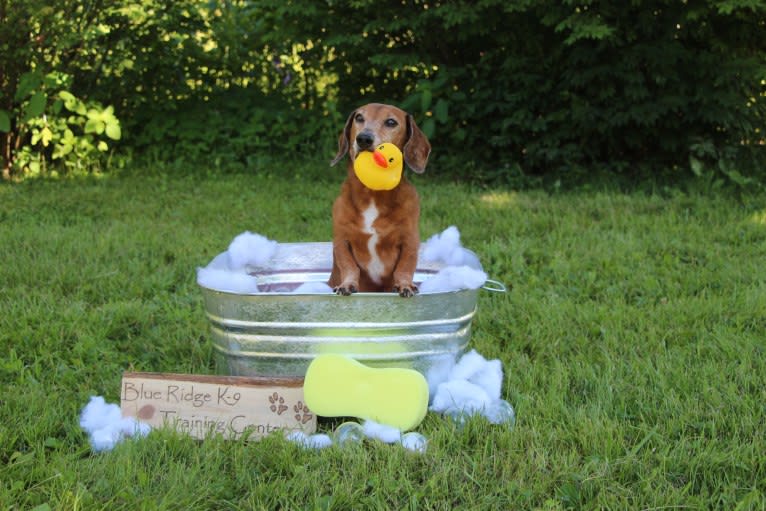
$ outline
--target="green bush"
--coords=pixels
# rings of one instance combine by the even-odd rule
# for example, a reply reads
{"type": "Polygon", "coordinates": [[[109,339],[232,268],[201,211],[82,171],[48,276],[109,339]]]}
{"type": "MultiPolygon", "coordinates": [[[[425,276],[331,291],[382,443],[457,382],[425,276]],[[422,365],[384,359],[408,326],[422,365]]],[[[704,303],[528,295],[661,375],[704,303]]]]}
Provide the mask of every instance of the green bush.
{"type": "Polygon", "coordinates": [[[265,94],[253,88],[232,87],[204,98],[191,98],[174,103],[167,103],[162,110],[156,110],[143,118],[134,117],[135,134],[131,142],[140,154],[155,161],[186,164],[204,171],[223,169],[232,170],[252,169],[258,167],[260,162],[275,155],[327,162],[336,147],[336,136],[326,136],[334,132],[344,121],[331,109],[325,111],[317,110],[309,113],[276,94],[265,94]]]}
{"type": "Polygon", "coordinates": [[[633,177],[651,172],[729,181],[745,186],[766,178],[766,0],[683,2],[659,0],[624,3],[561,0],[406,2],[311,0],[177,0],[31,0],[24,3],[0,0],[0,142],[5,176],[58,160],[73,168],[93,163],[111,150],[118,131],[122,151],[169,160],[214,161],[222,166],[249,167],[254,159],[317,147],[329,154],[345,115],[359,104],[375,100],[395,103],[412,112],[435,146],[434,162],[458,175],[490,180],[521,173],[576,178],[595,169],[633,177]],[[86,108],[69,109],[75,99],[86,108]]]}
{"type": "Polygon", "coordinates": [[[68,1],[58,3],[55,7],[46,1],[34,0],[23,2],[0,0],[0,144],[3,178],[8,179],[14,174],[38,174],[43,172],[48,161],[57,161],[66,169],[87,169],[100,160],[102,154],[108,152],[110,142],[121,139],[121,127],[112,106],[105,107],[97,98],[73,94],[75,70],[88,66],[78,55],[106,29],[92,18],[87,5],[68,1]]]}
{"type": "Polygon", "coordinates": [[[222,167],[243,167],[267,153],[282,153],[310,145],[335,143],[324,135],[337,129],[338,113],[325,93],[326,74],[320,67],[303,68],[300,45],[290,45],[275,52],[267,42],[271,33],[261,24],[259,3],[241,0],[231,2],[140,0],[35,0],[26,4],[0,0],[0,32],[4,52],[0,57],[0,140],[3,148],[3,176],[40,174],[50,163],[63,163],[64,168],[87,168],[99,164],[111,141],[121,139],[123,151],[171,162],[183,160],[209,168],[210,162],[222,167]]]}
{"type": "Polygon", "coordinates": [[[743,164],[752,172],[764,163],[764,131],[766,124],[766,40],[763,36],[766,1],[736,1],[693,3],[669,1],[602,2],[538,1],[507,2],[498,0],[438,2],[379,3],[371,1],[328,2],[268,0],[269,18],[284,43],[312,41],[318,55],[331,53],[335,58],[322,65],[337,75],[338,102],[346,109],[373,98],[398,102],[415,112],[440,153],[448,153],[456,161],[494,167],[501,174],[520,165],[528,172],[563,174],[597,166],[624,173],[661,169],[688,172],[701,144],[714,147],[715,161],[707,162],[704,169],[734,169],[743,164]]]}
{"type": "Polygon", "coordinates": [[[194,5],[167,15],[161,22],[160,32],[171,34],[180,41],[176,48],[179,54],[167,53],[161,37],[137,43],[134,53],[140,48],[154,56],[137,62],[118,79],[106,76],[102,83],[109,88],[122,88],[118,95],[124,96],[125,128],[131,148],[139,155],[170,162],[185,162],[207,168],[252,168],[255,162],[271,156],[302,151],[323,151],[321,158],[328,161],[335,146],[335,134],[344,120],[338,112],[328,85],[332,80],[324,68],[326,58],[307,61],[312,53],[311,45],[298,42],[272,43],[279,27],[266,24],[261,2],[236,1],[232,2],[186,2],[194,5]],[[131,87],[147,90],[144,95],[129,94],[131,87]],[[183,72],[179,73],[178,59],[183,62],[183,72]],[[176,84],[177,76],[184,78],[176,84]]]}

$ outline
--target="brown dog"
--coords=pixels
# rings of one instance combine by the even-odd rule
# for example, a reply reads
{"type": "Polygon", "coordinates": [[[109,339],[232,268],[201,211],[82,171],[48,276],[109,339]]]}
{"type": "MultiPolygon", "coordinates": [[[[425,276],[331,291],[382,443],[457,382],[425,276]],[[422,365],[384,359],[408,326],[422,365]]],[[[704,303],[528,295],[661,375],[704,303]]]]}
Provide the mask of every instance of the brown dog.
{"type": "Polygon", "coordinates": [[[355,292],[384,291],[398,292],[401,296],[408,297],[418,292],[412,278],[417,264],[419,244],[419,198],[413,185],[403,176],[396,187],[387,191],[375,191],[364,186],[354,172],[353,161],[361,151],[371,151],[382,143],[391,142],[402,151],[405,163],[416,173],[424,172],[431,149],[428,139],[417,126],[412,116],[398,108],[388,105],[373,103],[361,107],[351,113],[338,140],[338,152],[330,165],[335,165],[348,153],[347,177],[333,206],[333,267],[329,282],[337,294],[348,295],[355,292]]]}

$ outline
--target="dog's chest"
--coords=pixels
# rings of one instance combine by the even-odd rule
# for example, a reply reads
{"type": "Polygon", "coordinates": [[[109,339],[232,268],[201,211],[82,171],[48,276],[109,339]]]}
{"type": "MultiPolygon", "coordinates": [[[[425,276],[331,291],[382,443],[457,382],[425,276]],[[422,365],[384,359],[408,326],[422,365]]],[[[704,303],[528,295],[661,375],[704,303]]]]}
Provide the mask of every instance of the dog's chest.
{"type": "Polygon", "coordinates": [[[379,211],[374,201],[372,201],[365,210],[362,211],[362,231],[369,235],[367,243],[367,248],[370,258],[366,268],[368,275],[376,284],[380,284],[385,271],[385,266],[378,252],[378,244],[380,240],[380,236],[374,225],[379,216],[379,211]]]}

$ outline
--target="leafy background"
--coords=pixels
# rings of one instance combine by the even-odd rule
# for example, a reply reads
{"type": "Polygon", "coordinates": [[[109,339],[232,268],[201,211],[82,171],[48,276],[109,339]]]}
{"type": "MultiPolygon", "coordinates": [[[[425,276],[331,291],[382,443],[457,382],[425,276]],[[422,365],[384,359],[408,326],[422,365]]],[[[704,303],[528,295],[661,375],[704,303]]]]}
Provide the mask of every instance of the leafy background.
{"type": "Polygon", "coordinates": [[[96,170],[134,159],[200,165],[215,169],[253,169],[268,158],[320,153],[330,159],[337,131],[352,108],[367,101],[393,102],[410,111],[433,141],[440,171],[462,179],[502,182],[529,175],[578,180],[594,172],[637,178],[705,177],[753,187],[764,181],[766,97],[766,2],[757,0],[608,2],[464,0],[445,2],[426,0],[391,1],[163,0],[0,0],[0,143],[5,179],[51,172],[96,170]]]}

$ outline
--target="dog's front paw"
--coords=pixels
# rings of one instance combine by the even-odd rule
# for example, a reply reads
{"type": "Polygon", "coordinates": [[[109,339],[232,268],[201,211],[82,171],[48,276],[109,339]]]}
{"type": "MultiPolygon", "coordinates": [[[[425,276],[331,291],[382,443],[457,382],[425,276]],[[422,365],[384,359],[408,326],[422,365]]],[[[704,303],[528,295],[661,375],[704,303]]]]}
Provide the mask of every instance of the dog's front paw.
{"type": "Polygon", "coordinates": [[[348,296],[358,291],[356,284],[347,284],[345,285],[341,285],[334,288],[333,290],[337,295],[348,296]]]}
{"type": "Polygon", "coordinates": [[[411,297],[418,293],[418,289],[416,285],[412,283],[407,284],[399,284],[393,287],[393,291],[398,293],[402,297],[411,297]]]}

